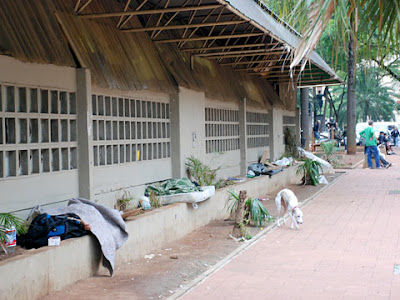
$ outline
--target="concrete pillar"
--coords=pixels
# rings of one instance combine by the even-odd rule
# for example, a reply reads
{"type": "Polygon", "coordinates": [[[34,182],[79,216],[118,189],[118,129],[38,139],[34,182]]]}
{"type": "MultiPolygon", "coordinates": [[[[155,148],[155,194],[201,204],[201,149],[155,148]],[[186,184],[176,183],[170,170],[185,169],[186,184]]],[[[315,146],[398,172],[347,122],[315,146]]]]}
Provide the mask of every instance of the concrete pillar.
{"type": "Polygon", "coordinates": [[[246,100],[247,99],[243,98],[240,103],[239,106],[239,128],[240,150],[240,175],[242,176],[246,176],[247,172],[247,139],[246,122],[247,124],[246,117],[246,100]]]}
{"type": "Polygon", "coordinates": [[[180,137],[180,112],[179,114],[180,108],[180,101],[178,93],[170,96],[170,109],[171,137],[171,158],[172,178],[181,178],[181,160],[180,137]]]}
{"type": "Polygon", "coordinates": [[[93,139],[92,130],[92,121],[91,80],[91,75],[89,70],[83,69],[76,69],[77,103],[78,136],[78,154],[79,192],[79,196],[88,199],[93,199],[93,156],[93,147],[92,143],[93,139]]]}
{"type": "Polygon", "coordinates": [[[296,144],[299,145],[300,145],[301,141],[301,133],[300,114],[300,110],[297,106],[296,108],[295,125],[295,132],[296,144]]]}
{"type": "Polygon", "coordinates": [[[274,161],[275,157],[275,151],[274,149],[275,141],[274,126],[274,110],[272,107],[269,111],[268,115],[269,117],[269,147],[270,157],[271,161],[274,161]]]}
{"type": "Polygon", "coordinates": [[[309,150],[309,144],[311,140],[312,128],[310,111],[309,110],[309,88],[301,88],[301,119],[302,139],[306,140],[305,147],[305,149],[309,150]]]}

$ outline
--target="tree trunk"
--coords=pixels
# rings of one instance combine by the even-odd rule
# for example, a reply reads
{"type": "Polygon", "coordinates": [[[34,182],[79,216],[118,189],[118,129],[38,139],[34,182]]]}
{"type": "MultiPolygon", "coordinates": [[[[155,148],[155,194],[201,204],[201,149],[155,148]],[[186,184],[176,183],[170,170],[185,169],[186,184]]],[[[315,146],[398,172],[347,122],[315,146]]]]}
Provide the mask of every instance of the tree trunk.
{"type": "Polygon", "coordinates": [[[245,200],[247,196],[247,191],[243,190],[245,191],[240,191],[239,196],[238,205],[237,203],[235,218],[235,223],[233,229],[232,235],[237,238],[238,238],[242,237],[241,224],[243,224],[243,218],[244,210],[245,200]]]}
{"type": "Polygon", "coordinates": [[[347,63],[348,69],[348,82],[347,105],[347,154],[356,154],[356,133],[355,129],[356,121],[356,101],[357,103],[356,94],[356,80],[355,76],[356,66],[356,60],[355,56],[356,46],[356,42],[354,34],[354,17],[351,15],[351,19],[353,31],[350,35],[350,38],[348,46],[348,59],[347,63]]]}
{"type": "Polygon", "coordinates": [[[301,118],[302,140],[302,147],[303,145],[303,141],[305,141],[305,147],[303,147],[307,150],[310,150],[309,143],[310,145],[312,130],[312,125],[310,112],[309,107],[309,88],[303,88],[299,91],[301,91],[301,118]]]}

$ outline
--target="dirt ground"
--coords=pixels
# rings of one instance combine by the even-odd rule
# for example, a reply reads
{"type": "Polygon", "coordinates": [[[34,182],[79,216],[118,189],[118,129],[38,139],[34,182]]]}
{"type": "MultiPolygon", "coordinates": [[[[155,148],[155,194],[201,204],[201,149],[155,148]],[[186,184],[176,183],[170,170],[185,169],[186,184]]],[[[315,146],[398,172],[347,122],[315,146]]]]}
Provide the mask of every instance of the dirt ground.
{"type": "MultiPolygon", "coordinates": [[[[113,277],[103,276],[95,276],[71,285],[58,292],[55,292],[40,298],[49,300],[58,298],[71,299],[81,298],[86,299],[165,299],[177,290],[191,281],[220,261],[230,253],[243,244],[232,239],[229,235],[233,227],[233,222],[229,220],[220,220],[212,222],[206,226],[194,231],[183,238],[162,248],[149,252],[147,258],[143,258],[124,265],[117,266],[113,277]]],[[[298,197],[300,202],[306,200],[325,186],[312,186],[292,185],[287,187],[292,189],[298,197]]],[[[278,191],[271,191],[271,193],[262,196],[263,202],[270,214],[274,216],[276,211],[274,201],[274,197],[278,191]]],[[[254,236],[263,229],[256,227],[248,227],[250,233],[254,236]]],[[[342,175],[342,171],[327,177],[329,182],[342,175]]]]}

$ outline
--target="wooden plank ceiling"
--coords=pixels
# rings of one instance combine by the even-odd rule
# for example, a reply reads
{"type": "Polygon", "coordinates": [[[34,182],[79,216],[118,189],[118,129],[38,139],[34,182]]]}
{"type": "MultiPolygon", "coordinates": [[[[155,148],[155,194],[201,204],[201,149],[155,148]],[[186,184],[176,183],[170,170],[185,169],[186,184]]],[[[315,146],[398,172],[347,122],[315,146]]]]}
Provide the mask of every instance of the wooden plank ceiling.
{"type": "Polygon", "coordinates": [[[110,18],[115,22],[115,26],[122,32],[129,34],[140,32],[147,32],[153,42],[157,44],[176,44],[179,49],[190,54],[192,59],[199,57],[216,61],[223,66],[230,66],[237,72],[244,72],[264,78],[275,84],[297,82],[297,86],[327,85],[340,83],[336,78],[309,60],[304,71],[300,73],[298,67],[290,74],[289,67],[292,58],[294,49],[268,34],[267,30],[263,31],[258,27],[251,24],[241,15],[235,14],[234,10],[230,10],[228,2],[212,0],[113,0],[123,3],[121,11],[100,11],[93,13],[93,8],[88,14],[87,7],[99,0],[76,0],[74,9],[76,14],[82,18],[93,19],[110,18]],[[143,26],[137,26],[138,22],[130,22],[135,15],[143,26]]]}

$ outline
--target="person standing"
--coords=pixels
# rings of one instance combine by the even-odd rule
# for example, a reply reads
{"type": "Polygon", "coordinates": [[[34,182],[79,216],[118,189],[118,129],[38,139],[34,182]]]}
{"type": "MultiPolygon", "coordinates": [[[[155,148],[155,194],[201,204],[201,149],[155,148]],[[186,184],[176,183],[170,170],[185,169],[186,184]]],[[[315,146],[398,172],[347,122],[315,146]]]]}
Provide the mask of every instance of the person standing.
{"type": "Polygon", "coordinates": [[[399,135],[400,135],[397,127],[396,127],[392,130],[391,135],[394,141],[395,147],[399,147],[399,135]]]}
{"type": "Polygon", "coordinates": [[[366,142],[365,146],[367,155],[368,166],[371,170],[373,166],[372,163],[372,155],[374,155],[375,160],[376,164],[376,168],[379,169],[381,168],[380,164],[379,151],[377,145],[377,141],[374,135],[373,125],[373,121],[369,121],[368,124],[369,125],[367,128],[360,132],[360,136],[364,137],[366,142]]]}
{"type": "Polygon", "coordinates": [[[321,139],[320,138],[320,125],[321,121],[319,120],[318,119],[314,126],[313,130],[316,141],[317,140],[321,139]]]}

